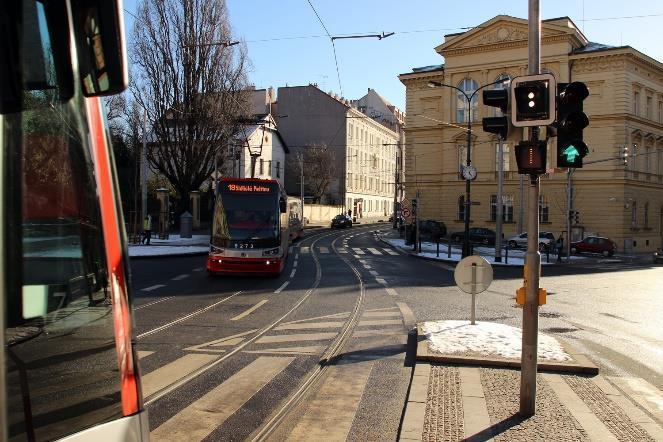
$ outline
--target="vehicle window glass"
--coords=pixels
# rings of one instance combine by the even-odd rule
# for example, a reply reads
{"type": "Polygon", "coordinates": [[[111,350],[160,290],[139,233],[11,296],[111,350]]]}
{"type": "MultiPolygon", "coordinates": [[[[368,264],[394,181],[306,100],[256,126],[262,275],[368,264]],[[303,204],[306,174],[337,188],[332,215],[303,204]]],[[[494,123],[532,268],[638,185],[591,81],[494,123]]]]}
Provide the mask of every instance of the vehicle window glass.
{"type": "MultiPolygon", "coordinates": [[[[61,89],[60,73],[53,43],[55,33],[69,35],[67,29],[53,25],[56,14],[63,14],[65,4],[24,1],[22,21],[23,57],[29,57],[34,71],[23,71],[23,111],[5,118],[15,124],[11,127],[6,123],[3,142],[16,152],[8,167],[21,178],[21,199],[20,224],[12,232],[22,248],[22,259],[8,260],[9,271],[20,279],[21,289],[10,291],[6,299],[7,319],[5,332],[9,434],[10,440],[53,440],[122,416],[119,378],[112,310],[109,300],[100,213],[85,114],[85,105],[79,90],[70,99],[61,89]],[[27,84],[28,76],[45,80],[27,84]]],[[[10,193],[18,190],[5,188],[10,193]]]]}

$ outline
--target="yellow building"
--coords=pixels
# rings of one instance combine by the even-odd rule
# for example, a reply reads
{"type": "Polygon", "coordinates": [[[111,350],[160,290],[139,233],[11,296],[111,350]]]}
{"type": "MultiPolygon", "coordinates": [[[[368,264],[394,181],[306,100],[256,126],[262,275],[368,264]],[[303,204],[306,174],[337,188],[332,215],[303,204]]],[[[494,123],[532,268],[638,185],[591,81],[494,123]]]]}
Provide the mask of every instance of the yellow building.
{"type": "MultiPolygon", "coordinates": [[[[619,251],[634,252],[650,251],[663,245],[663,64],[628,46],[614,47],[590,42],[567,16],[541,21],[541,71],[552,73],[558,82],[582,81],[587,85],[591,95],[583,102],[591,124],[583,131],[590,153],[584,160],[585,166],[572,174],[573,209],[579,212],[579,220],[572,228],[572,239],[595,234],[613,239],[619,251]],[[628,146],[630,156],[627,165],[619,158],[624,146],[628,146]]],[[[464,33],[447,35],[444,42],[434,49],[444,58],[444,65],[417,68],[399,77],[406,87],[406,196],[409,200],[419,193],[419,218],[443,220],[450,232],[463,231],[465,182],[458,171],[466,158],[468,101],[457,91],[448,87],[430,88],[428,82],[433,81],[457,87],[470,94],[479,87],[492,83],[506,75],[513,77],[527,74],[527,20],[500,15],[464,33]]],[[[482,117],[496,116],[499,110],[483,105],[479,91],[472,101],[471,159],[479,174],[471,187],[471,226],[495,229],[497,181],[497,140],[495,135],[482,131],[481,122],[482,117]]],[[[540,230],[553,232],[557,236],[566,230],[567,206],[567,172],[553,169],[556,165],[556,138],[549,139],[548,162],[549,173],[541,177],[540,230]]],[[[504,234],[506,238],[526,229],[527,180],[522,191],[514,154],[514,139],[504,145],[504,234]]]]}

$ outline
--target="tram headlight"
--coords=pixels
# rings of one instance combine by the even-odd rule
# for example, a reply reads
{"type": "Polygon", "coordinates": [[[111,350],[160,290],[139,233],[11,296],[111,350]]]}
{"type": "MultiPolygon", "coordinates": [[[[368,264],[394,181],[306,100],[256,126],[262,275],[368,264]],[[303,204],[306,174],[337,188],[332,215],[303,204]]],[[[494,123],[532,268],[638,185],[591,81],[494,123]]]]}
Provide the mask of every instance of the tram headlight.
{"type": "Polygon", "coordinates": [[[279,254],[280,248],[277,247],[277,248],[272,249],[263,251],[263,256],[275,256],[279,254]]]}

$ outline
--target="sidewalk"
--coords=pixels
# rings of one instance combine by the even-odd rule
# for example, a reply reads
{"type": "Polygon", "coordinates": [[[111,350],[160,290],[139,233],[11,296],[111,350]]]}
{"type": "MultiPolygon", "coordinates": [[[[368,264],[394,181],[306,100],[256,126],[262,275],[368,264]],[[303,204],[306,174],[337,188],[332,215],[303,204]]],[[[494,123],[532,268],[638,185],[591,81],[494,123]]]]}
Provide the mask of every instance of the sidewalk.
{"type": "Polygon", "coordinates": [[[419,324],[416,364],[400,434],[400,440],[449,441],[463,440],[476,441],[572,441],[663,441],[663,393],[643,379],[597,375],[598,369],[583,355],[575,351],[566,343],[559,343],[553,338],[539,335],[539,372],[537,379],[536,414],[528,419],[519,415],[520,370],[512,367],[519,367],[519,329],[500,324],[479,322],[473,326],[467,321],[440,321],[419,324]]]}
{"type": "Polygon", "coordinates": [[[129,244],[128,248],[130,257],[135,258],[169,256],[202,255],[208,254],[209,248],[210,234],[195,234],[190,238],[182,238],[176,234],[170,234],[168,239],[159,239],[155,237],[151,238],[149,245],[143,244],[129,244]]]}

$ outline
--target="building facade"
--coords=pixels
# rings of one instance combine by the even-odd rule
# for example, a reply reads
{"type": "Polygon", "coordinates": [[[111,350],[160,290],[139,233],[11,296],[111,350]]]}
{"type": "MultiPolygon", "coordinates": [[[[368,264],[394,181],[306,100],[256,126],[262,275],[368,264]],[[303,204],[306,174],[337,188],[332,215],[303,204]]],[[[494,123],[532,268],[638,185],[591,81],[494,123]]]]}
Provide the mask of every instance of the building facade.
{"type": "MultiPolygon", "coordinates": [[[[591,153],[584,159],[585,166],[572,174],[572,209],[580,213],[571,230],[571,240],[594,234],[614,239],[620,251],[633,252],[650,251],[663,245],[663,64],[628,46],[614,47],[590,42],[567,16],[541,21],[541,71],[552,73],[560,84],[579,80],[587,85],[591,95],[584,101],[584,110],[590,120],[583,137],[591,153]],[[626,166],[619,156],[626,146],[630,149],[626,166]]],[[[406,167],[407,197],[411,198],[419,191],[419,217],[443,221],[450,232],[463,230],[465,183],[459,172],[466,160],[468,103],[461,94],[449,87],[429,88],[428,82],[433,81],[457,87],[469,94],[478,88],[506,76],[513,77],[527,74],[527,21],[509,16],[498,16],[469,31],[445,36],[445,41],[435,49],[444,59],[444,64],[416,69],[399,77],[406,87],[406,167]]],[[[471,102],[471,161],[478,170],[477,179],[471,183],[471,226],[495,228],[497,201],[497,138],[481,130],[481,118],[498,115],[499,110],[482,105],[479,91],[471,102]]],[[[539,208],[540,230],[566,236],[567,203],[567,171],[556,169],[556,138],[550,138],[547,161],[550,174],[542,175],[539,208]]],[[[516,166],[514,145],[519,139],[517,134],[504,144],[503,230],[506,237],[526,230],[527,182],[523,185],[516,166]]]]}
{"type": "MultiPolygon", "coordinates": [[[[393,210],[394,188],[394,178],[396,171],[396,156],[399,138],[398,133],[354,108],[349,100],[321,90],[315,85],[279,88],[277,105],[279,130],[295,156],[307,149],[325,148],[334,153],[331,157],[335,164],[333,176],[321,203],[343,206],[344,212],[351,211],[353,217],[361,218],[390,216],[393,210]]],[[[288,167],[286,174],[286,189],[289,194],[300,194],[300,176],[288,167]]],[[[306,165],[304,176],[306,188],[306,165]]]]}

